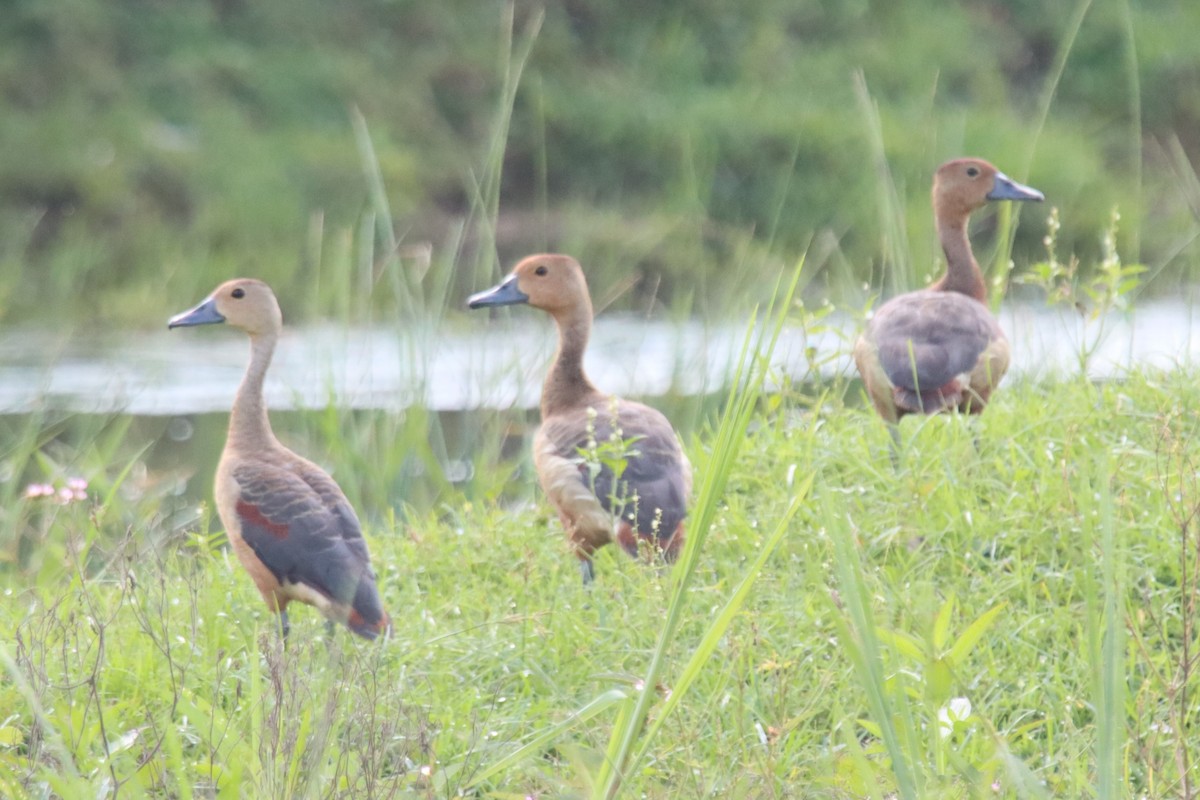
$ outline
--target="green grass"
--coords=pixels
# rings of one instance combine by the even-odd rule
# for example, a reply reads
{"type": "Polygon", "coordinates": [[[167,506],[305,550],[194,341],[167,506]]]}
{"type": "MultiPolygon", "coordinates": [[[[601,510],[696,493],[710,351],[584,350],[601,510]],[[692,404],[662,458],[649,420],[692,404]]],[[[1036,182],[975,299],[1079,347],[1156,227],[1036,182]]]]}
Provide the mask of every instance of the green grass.
{"type": "MultiPolygon", "coordinates": [[[[1200,375],[1134,374],[1107,384],[1009,382],[982,419],[907,420],[897,469],[886,430],[845,383],[758,395],[761,370],[751,365],[744,386],[725,400],[673,398],[698,476],[691,543],[673,572],[650,570],[610,551],[598,558],[598,584],[585,591],[556,519],[533,489],[528,459],[510,457],[529,421],[523,412],[443,418],[414,407],[397,414],[327,410],[275,415],[279,434],[332,471],[362,514],[396,636],[381,647],[326,632],[316,614],[296,610],[289,649],[217,529],[204,476],[191,473],[219,449],[221,419],[209,416],[182,450],[164,453],[166,420],[42,415],[0,421],[0,796],[303,797],[1195,797],[1200,536],[1200,375]],[[62,504],[22,495],[30,481],[62,486],[74,475],[89,479],[88,500],[62,504]],[[445,468],[470,461],[464,480],[448,480],[445,468]]],[[[245,265],[246,237],[204,244],[242,216],[290,315],[394,323],[407,359],[420,365],[461,296],[494,280],[506,249],[497,232],[513,174],[541,216],[537,238],[583,256],[599,302],[715,318],[765,295],[788,270],[778,254],[819,229],[802,286],[862,300],[856,278],[886,264],[898,289],[918,284],[933,247],[926,199],[929,169],[949,147],[984,145],[1003,168],[1021,158],[1018,116],[1002,102],[983,103],[1000,115],[958,120],[939,84],[919,100],[898,100],[896,59],[865,40],[857,109],[850,69],[803,72],[846,76],[821,90],[838,109],[805,116],[781,101],[744,113],[737,85],[687,86],[671,58],[625,30],[622,13],[601,20],[650,81],[624,105],[569,81],[577,64],[560,62],[561,13],[524,18],[510,10],[499,25],[500,69],[495,68],[495,21],[471,17],[471,41],[488,43],[485,69],[465,64],[484,89],[451,137],[434,114],[410,114],[404,122],[434,124],[413,134],[455,153],[454,221],[435,247],[426,245],[409,191],[449,163],[440,155],[407,165],[367,81],[331,162],[366,181],[326,215],[295,200],[307,233],[236,211],[275,191],[266,137],[211,179],[224,202],[157,265],[159,228],[137,229],[138,272],[98,279],[107,262],[58,242],[37,299],[75,294],[122,296],[128,315],[159,306],[168,283],[174,311],[245,265]],[[566,164],[584,191],[550,207],[566,164]],[[659,193],[630,190],[609,149],[659,193]],[[303,239],[300,267],[268,256],[303,239]],[[683,115],[645,119],[671,97],[683,115]],[[474,170],[458,174],[471,147],[482,153],[474,170]],[[225,192],[238,169],[247,192],[225,192]],[[628,119],[654,135],[629,139],[628,119]],[[797,196],[820,201],[814,218],[797,196]]],[[[1029,279],[1058,300],[1084,298],[1096,312],[1116,308],[1137,294],[1140,264],[1121,266],[1108,195],[1075,186],[1091,150],[1078,152],[1060,96],[1100,61],[1127,86],[1118,150],[1140,151],[1142,104],[1154,95],[1137,62],[1170,47],[1144,32],[1188,28],[1137,7],[1079,2],[1040,32],[1058,53],[1041,78],[1040,118],[1023,150],[1030,172],[1073,187],[1082,217],[1109,219],[1103,257],[1082,276],[1048,252],[1029,279]],[[1109,58],[1105,34],[1124,42],[1124,62],[1109,58]]],[[[1168,185],[1194,200],[1197,177],[1183,143],[1171,140],[1170,177],[1136,167],[1128,236],[1154,253],[1150,273],[1184,275],[1196,222],[1185,214],[1177,247],[1163,256],[1163,219],[1149,227],[1136,199],[1168,185]]],[[[654,30],[685,63],[722,27],[660,19],[654,30]]],[[[946,69],[948,91],[995,98],[1004,93],[963,63],[946,69]]],[[[999,214],[993,272],[1002,287],[1015,225],[1006,206],[999,214]]],[[[0,283],[0,311],[23,294],[21,277],[0,283]]],[[[457,101],[444,84],[434,89],[450,116],[457,101]]]]}
{"type": "MultiPolygon", "coordinates": [[[[735,461],[717,463],[713,432],[693,437],[688,450],[703,472],[728,468],[726,489],[714,498],[711,526],[682,594],[673,594],[677,574],[645,568],[608,548],[592,591],[583,589],[556,520],[543,503],[462,502],[392,518],[364,508],[374,561],[397,631],[382,647],[338,633],[328,642],[316,613],[297,610],[287,652],[250,581],[227,551],[207,507],[198,517],[174,505],[170,492],[134,491],[141,437],[114,419],[72,450],[41,434],[44,420],[5,433],[2,458],[27,460],[20,475],[88,475],[90,498],[68,505],[13,496],[4,508],[0,631],[0,795],[90,797],[117,787],[123,797],[452,797],[586,797],[600,793],[616,731],[629,724],[633,698],[648,697],[650,717],[621,784],[620,797],[1180,797],[1195,793],[1198,573],[1200,494],[1200,377],[1181,373],[1130,375],[1107,384],[1010,382],[981,419],[906,420],[900,469],[892,469],[887,432],[846,387],[762,398],[735,461]],[[971,714],[942,728],[938,716],[955,697],[970,700],[971,714]],[[678,615],[672,636],[662,636],[669,608],[678,615]],[[654,658],[661,660],[654,684],[642,690],[654,658]]],[[[338,456],[331,465],[340,481],[353,486],[359,466],[338,456]]]]}

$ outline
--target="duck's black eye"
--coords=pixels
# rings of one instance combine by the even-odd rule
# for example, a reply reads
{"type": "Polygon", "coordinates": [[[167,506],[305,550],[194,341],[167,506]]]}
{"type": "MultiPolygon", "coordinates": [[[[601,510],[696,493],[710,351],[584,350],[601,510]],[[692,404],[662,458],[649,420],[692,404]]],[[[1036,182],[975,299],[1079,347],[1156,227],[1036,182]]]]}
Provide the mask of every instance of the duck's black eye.
{"type": "Polygon", "coordinates": [[[236,299],[242,299],[245,295],[244,289],[239,287],[234,289],[231,293],[232,297],[236,299]]]}
{"type": "Polygon", "coordinates": [[[969,177],[975,177],[979,175],[979,170],[976,166],[971,166],[967,168],[966,173],[969,177]]]}
{"type": "Polygon", "coordinates": [[[544,265],[539,265],[535,270],[535,274],[538,276],[544,276],[548,274],[548,268],[544,265]]]}

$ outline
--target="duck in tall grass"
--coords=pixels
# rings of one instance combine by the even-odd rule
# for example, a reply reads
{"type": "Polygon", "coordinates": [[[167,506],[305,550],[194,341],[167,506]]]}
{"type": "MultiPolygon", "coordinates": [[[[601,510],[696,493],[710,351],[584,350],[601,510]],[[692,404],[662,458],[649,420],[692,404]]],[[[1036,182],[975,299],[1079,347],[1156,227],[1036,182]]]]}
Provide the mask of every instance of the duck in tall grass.
{"type": "Polygon", "coordinates": [[[469,308],[524,304],[549,312],[558,327],[558,349],[544,383],[540,406],[542,422],[533,440],[533,455],[539,482],[556,510],[580,563],[584,584],[594,580],[593,552],[615,540],[629,555],[638,556],[639,542],[651,545],[670,564],[676,559],[684,541],[686,511],[692,483],[691,468],[671,424],[662,413],[646,405],[605,394],[591,383],[582,365],[593,321],[593,310],[583,270],[576,260],[566,255],[541,254],[525,257],[499,285],[469,297],[469,308]]]}
{"type": "Polygon", "coordinates": [[[946,273],[927,289],[909,292],[889,300],[876,311],[854,348],[854,359],[875,408],[897,437],[896,423],[906,414],[931,414],[952,410],[976,415],[984,409],[1009,366],[1009,347],[1004,333],[988,306],[986,282],[971,249],[967,229],[970,214],[992,200],[1042,201],[1044,194],[1011,179],[983,159],[963,158],[943,163],[934,174],[932,197],[937,233],[946,258],[946,273]]]}
{"type": "Polygon", "coordinates": [[[272,432],[263,395],[264,378],[282,329],[282,315],[274,293],[264,282],[251,279],[236,279],[222,284],[200,304],[169,319],[169,328],[226,323],[250,335],[251,359],[233,405],[226,444],[216,472],[215,491],[218,512],[234,550],[270,608],[279,615],[284,638],[290,629],[286,608],[292,600],[315,606],[329,621],[345,624],[355,633],[371,640],[390,631],[390,620],[383,608],[358,518],[338,484],[324,470],[283,446],[272,432]]]}

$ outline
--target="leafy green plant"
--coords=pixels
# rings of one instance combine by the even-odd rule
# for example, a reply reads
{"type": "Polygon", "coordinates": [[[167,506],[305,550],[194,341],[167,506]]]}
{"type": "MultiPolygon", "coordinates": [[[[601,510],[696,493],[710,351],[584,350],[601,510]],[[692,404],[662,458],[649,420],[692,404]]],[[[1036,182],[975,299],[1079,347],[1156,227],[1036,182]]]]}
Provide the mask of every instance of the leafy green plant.
{"type": "Polygon", "coordinates": [[[997,604],[970,623],[954,641],[949,640],[952,617],[957,610],[957,597],[951,593],[938,611],[927,637],[923,639],[901,630],[878,628],[877,635],[881,641],[918,665],[924,686],[924,697],[933,704],[943,704],[949,699],[957,680],[956,675],[967,657],[1004,609],[1004,603],[997,604]]]}
{"type": "Polygon", "coordinates": [[[1079,276],[1080,261],[1073,255],[1063,263],[1057,253],[1057,242],[1061,226],[1057,208],[1052,208],[1047,220],[1047,233],[1044,239],[1047,258],[1032,265],[1016,278],[1017,282],[1037,287],[1045,291],[1048,305],[1074,309],[1083,320],[1083,326],[1075,335],[1076,358],[1080,374],[1086,376],[1091,359],[1109,334],[1113,313],[1127,310],[1131,298],[1141,286],[1140,276],[1147,270],[1143,264],[1123,264],[1117,249],[1117,234],[1120,215],[1114,207],[1101,244],[1101,259],[1089,277],[1079,276]]]}
{"type": "Polygon", "coordinates": [[[641,455],[636,445],[642,436],[624,437],[617,412],[617,399],[613,397],[608,412],[613,423],[605,439],[597,440],[596,423],[598,412],[593,408],[589,408],[587,427],[588,439],[584,446],[577,449],[581,465],[586,472],[589,484],[594,493],[596,489],[596,480],[605,468],[613,475],[608,499],[614,518],[624,518],[629,513],[636,517],[639,500],[636,492],[630,495],[627,484],[621,481],[630,459],[641,455]]]}

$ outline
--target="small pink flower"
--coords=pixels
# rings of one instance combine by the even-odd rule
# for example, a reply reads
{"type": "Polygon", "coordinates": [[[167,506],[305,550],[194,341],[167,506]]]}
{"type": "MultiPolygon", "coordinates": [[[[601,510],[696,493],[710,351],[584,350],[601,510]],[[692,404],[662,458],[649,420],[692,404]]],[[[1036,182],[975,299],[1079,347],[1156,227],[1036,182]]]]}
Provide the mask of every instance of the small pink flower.
{"type": "Polygon", "coordinates": [[[48,484],[33,483],[26,487],[24,495],[26,499],[33,499],[45,496],[51,496],[55,494],[54,487],[48,484]]]}
{"type": "Polygon", "coordinates": [[[74,500],[74,493],[70,488],[64,487],[58,491],[58,501],[62,504],[68,504],[74,500]]]}
{"type": "Polygon", "coordinates": [[[82,501],[86,500],[88,496],[86,490],[88,487],[88,483],[85,479],[78,477],[67,479],[67,487],[72,493],[72,499],[75,501],[82,501]]]}

